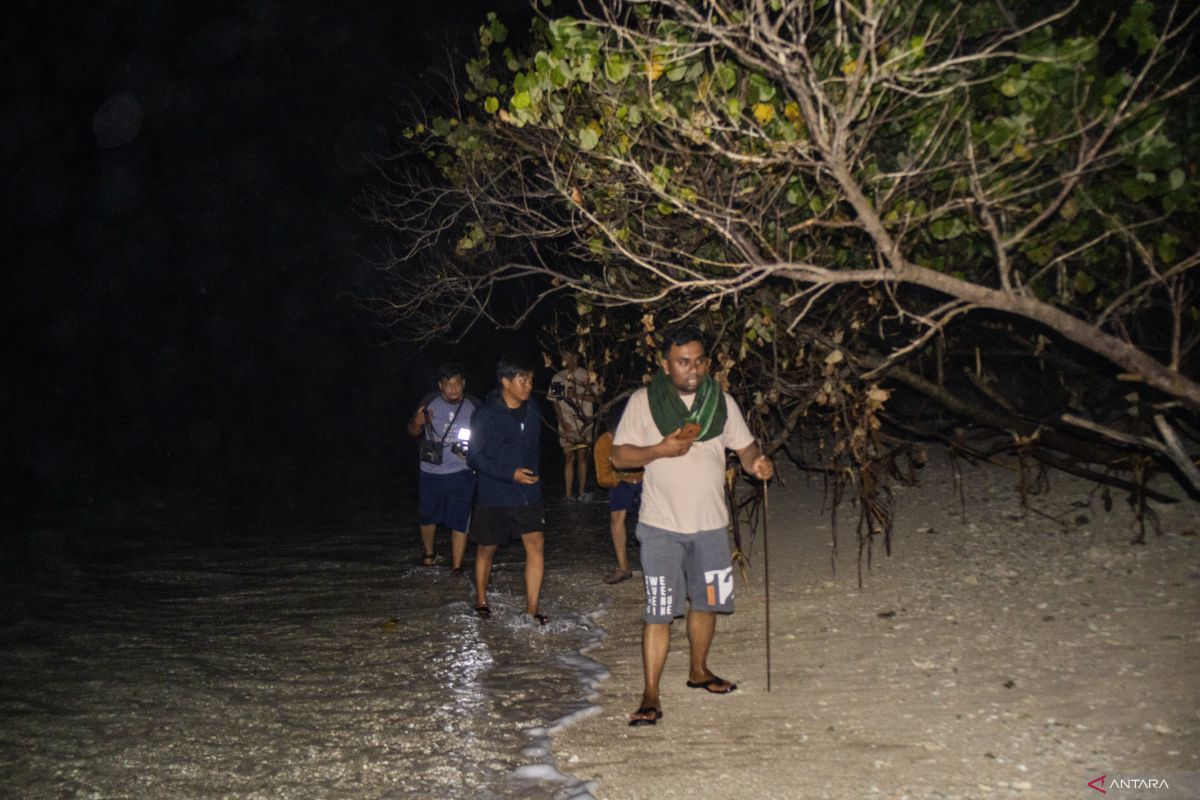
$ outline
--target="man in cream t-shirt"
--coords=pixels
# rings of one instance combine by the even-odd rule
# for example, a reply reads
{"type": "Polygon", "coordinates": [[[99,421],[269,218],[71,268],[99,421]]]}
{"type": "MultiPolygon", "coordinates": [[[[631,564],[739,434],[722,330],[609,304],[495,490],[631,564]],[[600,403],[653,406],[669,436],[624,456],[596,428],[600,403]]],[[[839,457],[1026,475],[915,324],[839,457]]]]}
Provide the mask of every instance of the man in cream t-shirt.
{"type": "Polygon", "coordinates": [[[724,488],[726,449],[735,451],[745,471],[764,481],[773,477],[773,465],[761,452],[736,402],[708,376],[709,362],[702,332],[690,326],[664,331],[662,369],[647,388],[638,390],[630,399],[615,435],[611,461],[619,469],[645,468],[642,506],[637,527],[646,596],[643,633],[644,691],[639,708],[630,717],[630,725],[654,725],[663,715],[658,687],[669,648],[670,623],[684,614],[684,598],[688,599],[687,630],[691,652],[688,687],[724,695],[737,689],[735,684],[717,676],[707,667],[707,656],[715,629],[715,614],[733,612],[733,578],[727,531],[729,520],[724,488]]]}

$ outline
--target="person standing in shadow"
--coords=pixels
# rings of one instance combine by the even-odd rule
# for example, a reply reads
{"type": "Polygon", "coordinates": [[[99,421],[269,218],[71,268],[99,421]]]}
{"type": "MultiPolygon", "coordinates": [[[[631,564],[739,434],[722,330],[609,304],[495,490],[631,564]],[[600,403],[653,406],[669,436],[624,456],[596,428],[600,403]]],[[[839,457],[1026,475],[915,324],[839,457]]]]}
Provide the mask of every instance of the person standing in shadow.
{"type": "Polygon", "coordinates": [[[627,519],[631,511],[637,513],[642,495],[643,470],[616,470],[611,461],[613,438],[612,430],[617,427],[616,423],[620,418],[620,413],[616,413],[609,419],[609,429],[597,438],[593,450],[597,486],[608,490],[608,504],[610,515],[610,533],[616,560],[616,567],[602,579],[608,584],[617,584],[630,579],[633,574],[629,563],[627,551],[627,519]]]}
{"type": "Polygon", "coordinates": [[[564,454],[565,496],[567,500],[589,501],[593,498],[586,490],[588,471],[588,452],[594,435],[593,424],[594,403],[597,398],[596,387],[587,370],[580,366],[578,353],[566,350],[562,354],[563,368],[554,374],[551,381],[549,393],[556,415],[558,424],[559,442],[564,454]],[[573,494],[577,485],[578,495],[573,494]]]}

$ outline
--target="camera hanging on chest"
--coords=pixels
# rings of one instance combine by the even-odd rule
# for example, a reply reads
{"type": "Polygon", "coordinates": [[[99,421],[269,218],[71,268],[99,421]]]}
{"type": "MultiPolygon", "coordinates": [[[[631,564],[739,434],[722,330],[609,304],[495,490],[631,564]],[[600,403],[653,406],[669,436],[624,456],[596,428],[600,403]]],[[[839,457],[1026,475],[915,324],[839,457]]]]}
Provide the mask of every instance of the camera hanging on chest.
{"type": "Polygon", "coordinates": [[[419,443],[419,457],[422,462],[434,465],[441,465],[443,460],[443,449],[442,442],[429,439],[422,439],[419,443]]]}
{"type": "Polygon", "coordinates": [[[423,438],[420,440],[418,454],[421,462],[436,466],[443,464],[444,445],[463,404],[461,399],[450,414],[444,431],[440,438],[434,439],[431,418],[427,416],[423,438]]]}

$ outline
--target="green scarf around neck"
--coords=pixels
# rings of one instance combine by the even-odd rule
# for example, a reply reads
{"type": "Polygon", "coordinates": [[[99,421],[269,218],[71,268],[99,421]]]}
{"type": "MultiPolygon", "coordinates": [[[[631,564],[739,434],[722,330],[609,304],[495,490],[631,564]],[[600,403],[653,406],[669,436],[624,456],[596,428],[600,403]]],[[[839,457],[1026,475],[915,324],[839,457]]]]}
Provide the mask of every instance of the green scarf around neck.
{"type": "Polygon", "coordinates": [[[724,392],[711,376],[706,376],[698,387],[692,407],[688,409],[681,398],[677,389],[664,372],[658,371],[648,387],[649,404],[653,418],[661,434],[665,436],[677,430],[686,422],[698,423],[701,428],[697,441],[706,441],[722,434],[727,418],[727,410],[724,392]]]}

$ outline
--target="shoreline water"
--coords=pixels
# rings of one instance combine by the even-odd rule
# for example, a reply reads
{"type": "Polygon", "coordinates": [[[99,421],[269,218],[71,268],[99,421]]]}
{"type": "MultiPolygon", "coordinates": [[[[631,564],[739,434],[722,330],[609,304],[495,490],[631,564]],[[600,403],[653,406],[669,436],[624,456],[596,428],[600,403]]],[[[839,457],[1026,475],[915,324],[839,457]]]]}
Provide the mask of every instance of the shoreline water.
{"type": "Polygon", "coordinates": [[[605,504],[551,504],[543,608],[553,619],[541,630],[522,619],[521,546],[503,549],[496,563],[493,620],[481,621],[472,614],[472,591],[465,577],[416,565],[416,534],[408,501],[380,502],[376,493],[309,504],[324,510],[208,515],[194,507],[62,512],[38,518],[8,561],[0,631],[0,756],[9,789],[31,800],[69,795],[111,797],[357,798],[395,796],[466,798],[589,797],[596,783],[575,778],[552,750],[553,733],[599,711],[589,698],[607,671],[588,654],[598,646],[607,593],[600,580],[611,559],[605,504]]]}

